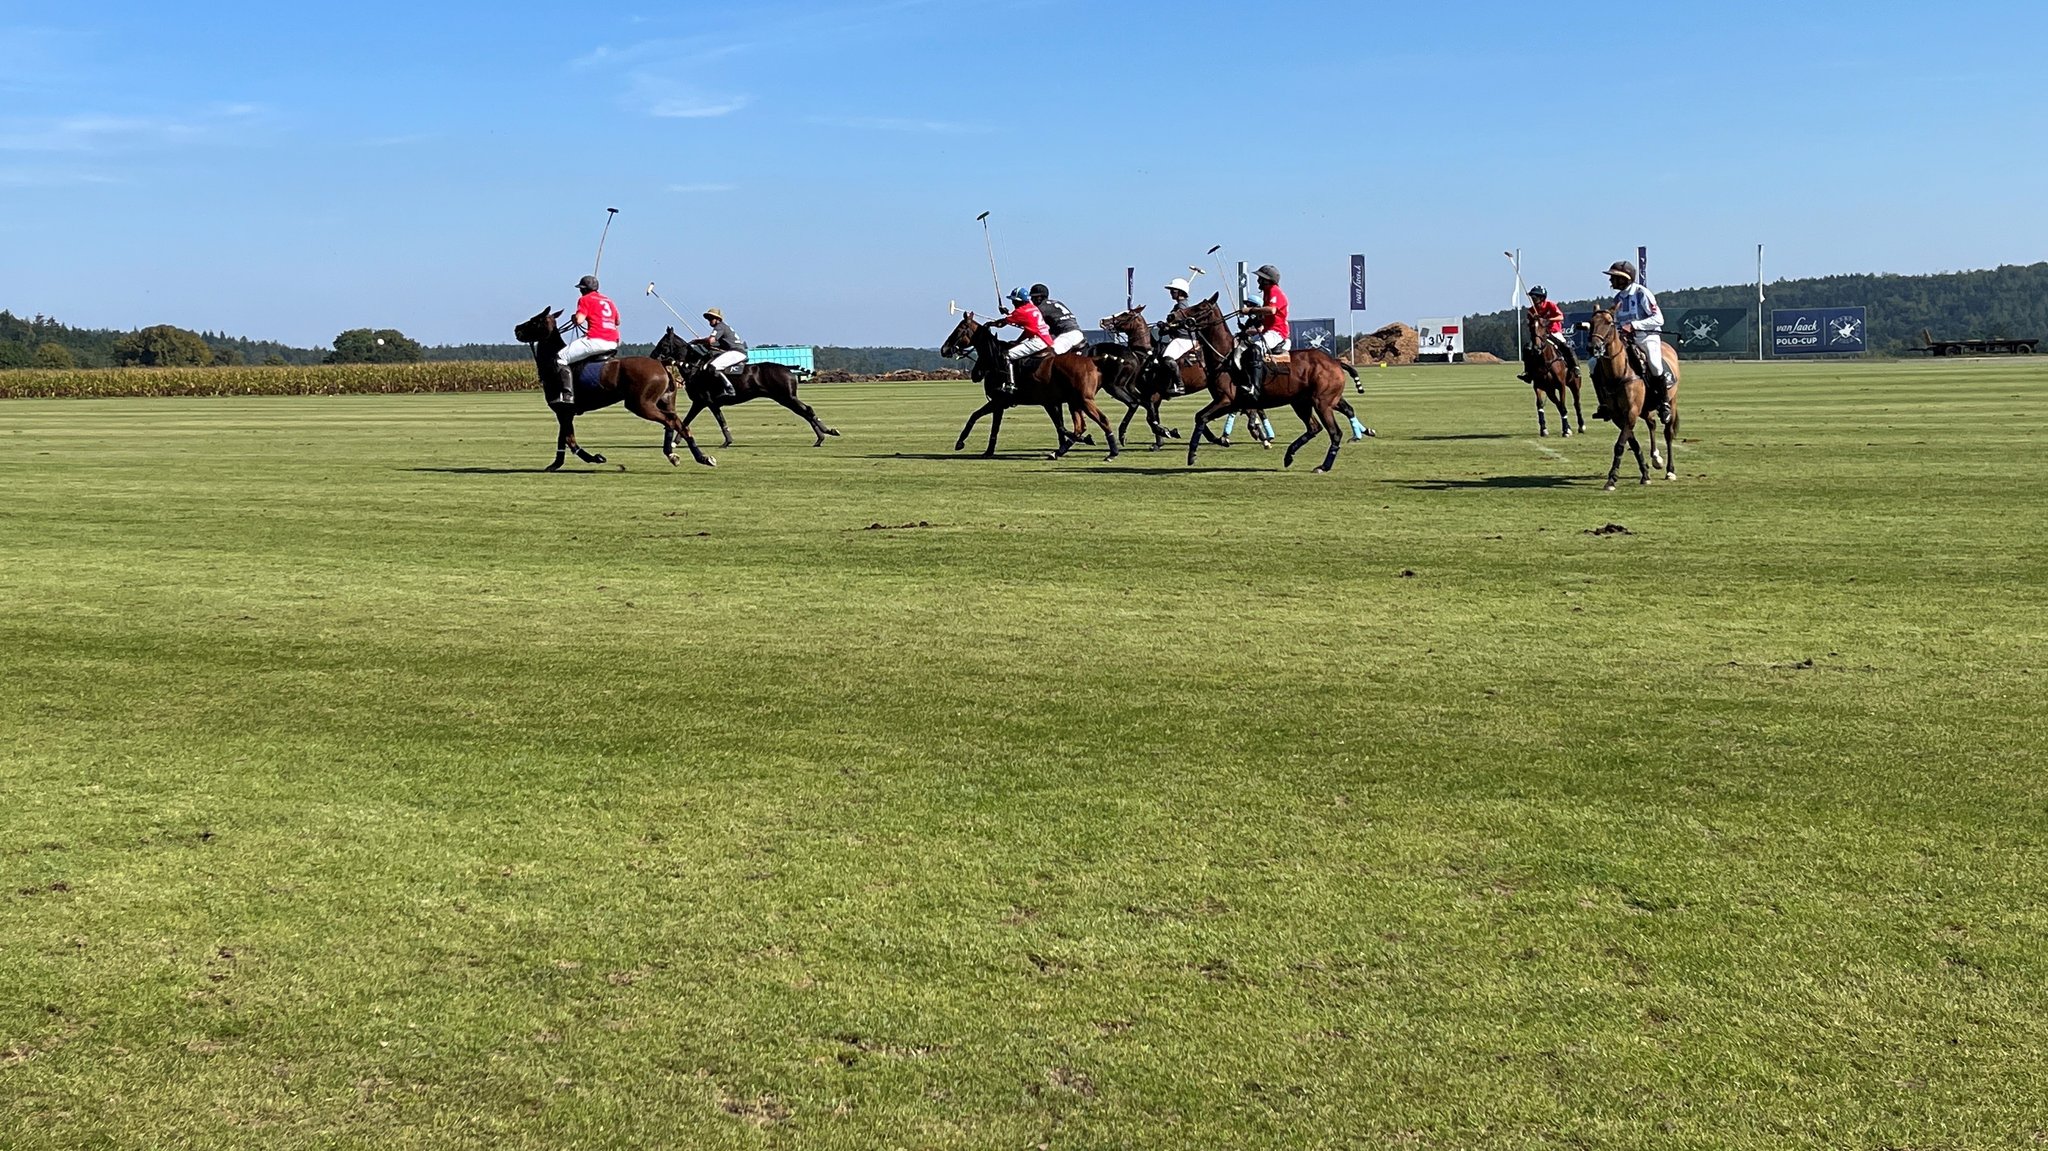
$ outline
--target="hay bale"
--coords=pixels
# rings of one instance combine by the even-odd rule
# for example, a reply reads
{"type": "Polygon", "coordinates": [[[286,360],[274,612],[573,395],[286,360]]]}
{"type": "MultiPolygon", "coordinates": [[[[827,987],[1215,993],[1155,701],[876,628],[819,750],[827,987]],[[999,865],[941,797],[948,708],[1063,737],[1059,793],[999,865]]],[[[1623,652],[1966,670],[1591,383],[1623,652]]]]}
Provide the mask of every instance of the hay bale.
{"type": "Polygon", "coordinates": [[[1405,324],[1394,322],[1358,339],[1349,358],[1353,364],[1386,364],[1401,366],[1413,364],[1420,350],[1419,332],[1405,324]]]}
{"type": "Polygon", "coordinates": [[[1470,364],[1499,364],[1505,362],[1499,357],[1491,353],[1481,352],[1466,352],[1464,356],[1464,362],[1470,364]]]}

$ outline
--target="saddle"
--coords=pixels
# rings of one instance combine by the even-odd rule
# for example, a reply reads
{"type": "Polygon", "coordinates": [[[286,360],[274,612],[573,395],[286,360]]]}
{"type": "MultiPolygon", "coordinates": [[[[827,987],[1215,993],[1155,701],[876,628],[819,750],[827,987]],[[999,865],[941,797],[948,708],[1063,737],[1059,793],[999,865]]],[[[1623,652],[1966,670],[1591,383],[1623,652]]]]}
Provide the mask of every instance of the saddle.
{"type": "Polygon", "coordinates": [[[614,350],[600,353],[577,363],[574,367],[576,385],[580,388],[595,388],[600,386],[603,369],[607,363],[614,361],[618,353],[614,350]]]}

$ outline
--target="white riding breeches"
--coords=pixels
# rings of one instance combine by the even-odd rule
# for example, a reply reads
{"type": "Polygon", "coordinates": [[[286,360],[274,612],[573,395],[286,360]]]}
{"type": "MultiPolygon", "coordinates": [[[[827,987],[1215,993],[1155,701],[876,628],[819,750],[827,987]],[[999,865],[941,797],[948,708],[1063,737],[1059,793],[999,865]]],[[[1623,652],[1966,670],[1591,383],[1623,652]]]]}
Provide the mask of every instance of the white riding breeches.
{"type": "Polygon", "coordinates": [[[1265,330],[1260,333],[1259,337],[1268,353],[1276,353],[1284,350],[1287,342],[1277,331],[1265,330]]]}
{"type": "Polygon", "coordinates": [[[1668,369],[1661,352],[1661,333],[1637,330],[1632,337],[1633,341],[1643,357],[1645,363],[1651,370],[1661,374],[1668,374],[1668,369]]]}
{"type": "Polygon", "coordinates": [[[714,370],[723,371],[747,362],[747,353],[739,351],[725,351],[717,355],[710,361],[710,365],[714,370]]]}
{"type": "Polygon", "coordinates": [[[1163,356],[1169,362],[1176,362],[1195,348],[1195,340],[1188,337],[1175,337],[1166,344],[1163,350],[1163,356]]]}
{"type": "Polygon", "coordinates": [[[1062,354],[1074,351],[1085,343],[1085,332],[1078,330],[1064,333],[1055,336],[1050,349],[1056,354],[1062,354]]]}
{"type": "Polygon", "coordinates": [[[1029,336],[1012,346],[1007,353],[1007,358],[1011,361],[1018,361],[1040,352],[1048,350],[1048,346],[1045,341],[1035,336],[1029,336]]]}
{"type": "Polygon", "coordinates": [[[558,356],[558,362],[563,366],[571,366],[584,360],[603,353],[615,351],[619,345],[614,341],[597,340],[586,337],[580,337],[567,345],[558,356]]]}

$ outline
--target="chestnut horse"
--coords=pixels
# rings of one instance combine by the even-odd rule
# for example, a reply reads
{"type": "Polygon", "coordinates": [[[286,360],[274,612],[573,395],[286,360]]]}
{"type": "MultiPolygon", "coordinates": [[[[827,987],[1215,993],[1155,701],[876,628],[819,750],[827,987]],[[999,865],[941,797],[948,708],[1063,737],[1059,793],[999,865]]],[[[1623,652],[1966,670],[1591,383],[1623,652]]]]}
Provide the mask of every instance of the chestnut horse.
{"type": "MultiPolygon", "coordinates": [[[[726,396],[723,383],[708,366],[713,354],[703,345],[683,340],[671,325],[650,352],[653,358],[674,369],[674,379],[692,402],[681,423],[686,430],[699,412],[709,407],[723,436],[723,447],[731,447],[734,442],[721,408],[745,403],[756,398],[768,398],[806,421],[815,435],[814,447],[823,445],[826,436],[838,437],[840,433],[822,422],[811,407],[797,397],[797,378],[787,365],[775,363],[748,363],[734,387],[735,395],[726,396]]],[[[665,436],[664,451],[672,448],[673,432],[665,436]]]]}
{"type": "Polygon", "coordinates": [[[993,418],[986,456],[994,456],[1004,410],[1026,404],[1046,409],[1058,435],[1059,445],[1054,458],[1064,456],[1079,440],[1067,431],[1061,420],[1061,408],[1072,404],[1103,430],[1111,460],[1120,454],[1119,440],[1095,402],[1101,383],[1100,370],[1091,355],[1081,353],[1047,354],[1018,367],[1014,391],[1005,391],[1004,359],[1014,343],[999,339],[992,325],[982,324],[972,312],[966,313],[942,346],[941,355],[951,358],[974,353],[973,380],[982,384],[988,401],[968,417],[953,450],[962,450],[974,426],[985,414],[993,418]]]}
{"type": "MultiPolygon", "coordinates": [[[[574,429],[575,415],[621,403],[641,418],[663,425],[670,437],[680,433],[697,463],[715,467],[715,461],[701,451],[675,412],[667,368],[651,357],[621,357],[603,363],[596,386],[575,386],[572,403],[550,405],[558,420],[559,431],[556,456],[546,471],[560,470],[569,451],[586,463],[605,464],[605,456],[584,451],[577,441],[574,429]]],[[[516,339],[532,346],[537,373],[544,391],[554,388],[560,353],[566,345],[559,324],[561,311],[546,308],[514,329],[516,339]]],[[[665,450],[672,466],[680,462],[671,447],[665,450]]]]}
{"type": "Polygon", "coordinates": [[[1677,350],[1668,340],[1661,344],[1666,367],[1671,376],[1670,393],[1672,419],[1663,425],[1664,450],[1660,459],[1656,439],[1657,412],[1645,408],[1646,386],[1633,361],[1627,339],[1622,336],[1610,310],[1595,311],[1591,324],[1592,378],[1599,399],[1619,431],[1604,491],[1615,490],[1624,449],[1632,449],[1641,472],[1641,484],[1649,484],[1650,478],[1635,428],[1639,421],[1650,424],[1651,463],[1666,468],[1666,480],[1677,480],[1673,442],[1680,418],[1677,407],[1680,363],[1677,350]]]}
{"type": "Polygon", "coordinates": [[[1547,436],[1545,401],[1546,397],[1557,407],[1563,436],[1573,435],[1573,420],[1564,408],[1565,390],[1569,390],[1574,411],[1577,415],[1578,431],[1585,432],[1585,422],[1580,402],[1581,376],[1577,365],[1570,362],[1554,341],[1545,322],[1533,313],[1524,310],[1529,342],[1525,365],[1531,377],[1540,436],[1547,436]]]}
{"type": "Polygon", "coordinates": [[[1189,442],[1188,464],[1192,465],[1209,421],[1219,415],[1280,403],[1290,406],[1304,423],[1306,431],[1288,446],[1282,466],[1291,466],[1298,451],[1320,431],[1327,434],[1330,449],[1314,473],[1326,473],[1332,468],[1343,443],[1343,429],[1337,418],[1354,414],[1343,393],[1346,379],[1357,380],[1356,371],[1328,354],[1312,348],[1294,352],[1288,361],[1271,360],[1262,392],[1256,402],[1243,398],[1244,371],[1236,362],[1236,341],[1217,302],[1218,294],[1206,300],[1176,308],[1172,314],[1195,332],[1205,371],[1217,398],[1197,413],[1189,442]]]}

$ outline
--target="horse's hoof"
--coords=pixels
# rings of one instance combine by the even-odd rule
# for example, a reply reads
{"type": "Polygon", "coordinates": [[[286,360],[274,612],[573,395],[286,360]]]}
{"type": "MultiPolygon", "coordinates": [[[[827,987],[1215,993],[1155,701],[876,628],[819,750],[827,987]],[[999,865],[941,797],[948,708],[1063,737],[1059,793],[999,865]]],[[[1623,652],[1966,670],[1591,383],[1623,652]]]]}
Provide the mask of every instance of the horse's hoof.
{"type": "Polygon", "coordinates": [[[1539,438],[1547,438],[1549,434],[1546,428],[1539,427],[1539,438]]]}
{"type": "Polygon", "coordinates": [[[1294,459],[1292,455],[1290,455],[1283,459],[1283,468],[1291,468],[1294,459]]]}
{"type": "Polygon", "coordinates": [[[606,457],[601,454],[593,454],[589,462],[597,465],[601,465],[608,462],[606,457]]]}
{"type": "Polygon", "coordinates": [[[1217,441],[1219,447],[1228,448],[1232,446],[1232,441],[1230,436],[1224,436],[1217,441]]]}
{"type": "Polygon", "coordinates": [[[957,452],[958,451],[964,450],[965,445],[964,441],[957,442],[953,450],[957,452]]]}
{"type": "Polygon", "coordinates": [[[1603,491],[1611,493],[1615,491],[1617,486],[1615,481],[1610,481],[1604,486],[1603,491]]]}
{"type": "Polygon", "coordinates": [[[704,466],[714,468],[717,466],[715,457],[705,456],[701,461],[704,466]]]}
{"type": "Polygon", "coordinates": [[[1311,470],[1313,474],[1328,474],[1330,470],[1328,467],[1319,466],[1311,470]]]}
{"type": "Polygon", "coordinates": [[[563,462],[558,460],[545,467],[544,471],[549,472],[558,472],[563,466],[563,462]]]}
{"type": "Polygon", "coordinates": [[[1675,471],[1668,471],[1665,478],[1669,481],[1675,481],[1679,478],[1678,475],[1675,471]]]}
{"type": "Polygon", "coordinates": [[[666,457],[672,466],[679,466],[680,462],[680,457],[674,453],[668,453],[666,457]]]}
{"type": "Polygon", "coordinates": [[[825,434],[832,437],[838,437],[841,433],[834,429],[827,428],[825,434]]]}

